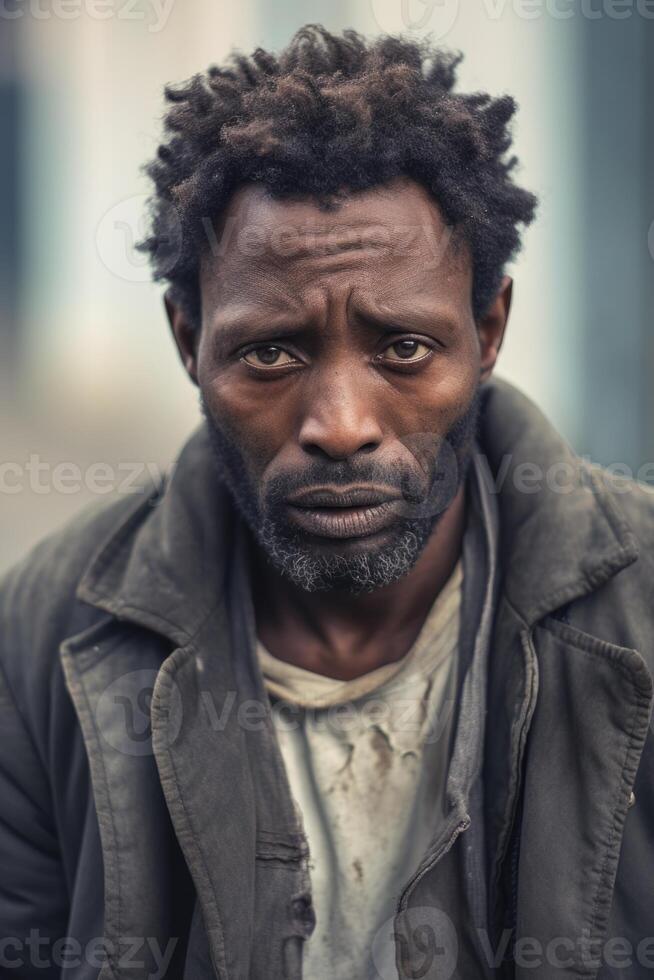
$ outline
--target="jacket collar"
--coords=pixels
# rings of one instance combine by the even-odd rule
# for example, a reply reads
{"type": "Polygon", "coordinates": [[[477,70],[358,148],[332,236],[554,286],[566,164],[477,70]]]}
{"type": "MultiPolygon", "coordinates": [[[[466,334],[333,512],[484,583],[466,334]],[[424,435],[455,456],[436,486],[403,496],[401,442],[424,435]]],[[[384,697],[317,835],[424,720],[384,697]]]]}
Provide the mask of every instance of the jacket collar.
{"type": "Polygon", "coordinates": [[[229,554],[235,515],[232,502],[214,463],[204,423],[193,434],[184,446],[167,479],[131,512],[101,545],[81,579],[77,591],[78,598],[110,613],[119,619],[125,619],[159,632],[181,647],[193,638],[222,598],[226,568],[224,557],[229,554]]]}
{"type": "Polygon", "coordinates": [[[531,626],[548,613],[595,590],[619,571],[637,559],[638,551],[635,536],[619,509],[606,472],[577,456],[532,402],[509,383],[496,380],[486,387],[481,432],[481,443],[494,476],[500,515],[500,560],[504,573],[504,594],[524,623],[531,626]]]}
{"type": "MultiPolygon", "coordinates": [[[[500,563],[504,572],[504,594],[522,620],[530,626],[551,611],[594,590],[638,557],[636,541],[601,472],[576,456],[532,402],[510,384],[496,380],[485,385],[480,441],[493,475],[492,491],[498,494],[500,521],[500,563]]],[[[165,485],[129,515],[100,548],[80,582],[77,597],[116,616],[156,630],[180,645],[192,638],[220,599],[225,577],[225,561],[235,520],[234,508],[213,460],[204,423],[186,443],[165,485]]]]}

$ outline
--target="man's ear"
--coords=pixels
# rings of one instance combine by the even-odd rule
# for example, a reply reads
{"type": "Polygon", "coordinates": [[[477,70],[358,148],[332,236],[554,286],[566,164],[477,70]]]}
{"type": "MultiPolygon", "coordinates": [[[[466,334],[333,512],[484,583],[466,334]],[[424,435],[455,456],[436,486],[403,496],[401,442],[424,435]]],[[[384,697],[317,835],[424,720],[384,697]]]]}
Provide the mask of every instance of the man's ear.
{"type": "Polygon", "coordinates": [[[503,340],[511,304],[513,282],[510,276],[504,276],[499,289],[491,304],[477,325],[481,353],[480,374],[480,381],[484,382],[490,377],[496,362],[503,340]]]}
{"type": "Polygon", "coordinates": [[[187,315],[171,298],[168,290],[164,295],[164,303],[169,323],[180,358],[189,377],[194,384],[198,385],[197,370],[197,351],[199,339],[200,328],[192,324],[187,315]]]}

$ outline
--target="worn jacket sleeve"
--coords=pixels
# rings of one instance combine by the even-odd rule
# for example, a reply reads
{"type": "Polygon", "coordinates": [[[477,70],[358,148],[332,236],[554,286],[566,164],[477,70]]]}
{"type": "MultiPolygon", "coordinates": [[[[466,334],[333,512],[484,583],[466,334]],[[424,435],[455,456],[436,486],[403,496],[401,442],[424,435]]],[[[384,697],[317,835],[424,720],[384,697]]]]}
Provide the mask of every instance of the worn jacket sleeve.
{"type": "Polygon", "coordinates": [[[80,530],[65,528],[44,540],[0,580],[0,977],[10,980],[50,980],[66,974],[73,953],[68,936],[72,889],[77,870],[74,858],[83,837],[87,785],[84,776],[83,746],[75,737],[75,717],[65,686],[58,649],[69,628],[76,584],[89,552],[97,540],[94,526],[77,520],[80,530]]]}
{"type": "Polygon", "coordinates": [[[35,977],[59,977],[55,941],[66,934],[67,897],[56,835],[52,820],[47,777],[8,684],[6,673],[0,666],[0,975],[16,980],[35,977]]]}

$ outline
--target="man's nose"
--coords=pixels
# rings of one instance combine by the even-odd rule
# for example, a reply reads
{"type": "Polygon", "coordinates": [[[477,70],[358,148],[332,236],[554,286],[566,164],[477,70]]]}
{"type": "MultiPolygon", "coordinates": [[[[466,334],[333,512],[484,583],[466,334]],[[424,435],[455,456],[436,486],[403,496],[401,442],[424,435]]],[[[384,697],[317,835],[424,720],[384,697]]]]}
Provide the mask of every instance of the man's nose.
{"type": "Polygon", "coordinates": [[[382,443],[383,433],[374,413],[374,400],[361,382],[358,372],[349,377],[340,372],[337,378],[328,383],[317,382],[310,395],[299,435],[299,442],[303,450],[312,454],[322,454],[333,459],[346,459],[359,452],[372,452],[382,443]]]}

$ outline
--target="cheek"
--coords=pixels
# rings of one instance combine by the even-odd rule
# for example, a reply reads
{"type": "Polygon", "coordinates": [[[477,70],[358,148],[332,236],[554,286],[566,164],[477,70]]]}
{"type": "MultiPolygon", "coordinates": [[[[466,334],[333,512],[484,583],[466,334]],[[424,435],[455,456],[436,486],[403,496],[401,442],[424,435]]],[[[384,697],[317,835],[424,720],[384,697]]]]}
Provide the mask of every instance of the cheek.
{"type": "Polygon", "coordinates": [[[445,434],[468,410],[475,394],[479,379],[479,373],[474,358],[442,355],[434,364],[433,368],[421,380],[412,397],[406,401],[407,412],[402,428],[404,432],[445,434]]]}
{"type": "Polygon", "coordinates": [[[477,388],[479,381],[479,371],[476,363],[468,358],[456,359],[451,368],[435,387],[433,396],[435,405],[443,414],[444,421],[448,427],[464,414],[469,407],[477,388]]]}
{"type": "Polygon", "coordinates": [[[228,377],[228,372],[215,374],[209,379],[199,375],[199,383],[205,403],[215,422],[238,448],[251,472],[259,477],[284,444],[286,427],[283,409],[270,393],[253,394],[252,383],[246,384],[228,377]]]}
{"type": "Polygon", "coordinates": [[[410,469],[418,468],[425,475],[432,473],[439,459],[442,466],[449,459],[454,467],[454,460],[444,438],[468,412],[477,389],[478,375],[474,360],[471,356],[443,358],[421,380],[420,385],[405,402],[402,420],[398,419],[396,459],[410,469]]]}

